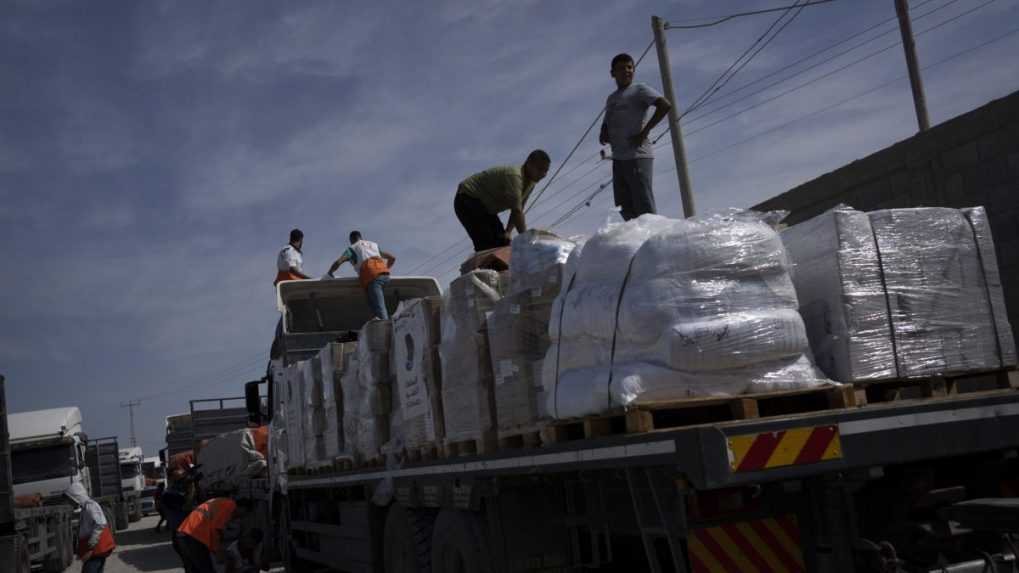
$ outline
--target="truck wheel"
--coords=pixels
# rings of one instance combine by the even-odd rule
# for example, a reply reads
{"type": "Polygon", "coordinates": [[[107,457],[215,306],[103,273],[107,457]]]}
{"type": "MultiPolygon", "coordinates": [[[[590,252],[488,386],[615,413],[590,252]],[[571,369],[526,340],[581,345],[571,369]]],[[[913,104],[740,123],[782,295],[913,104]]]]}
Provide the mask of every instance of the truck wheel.
{"type": "Polygon", "coordinates": [[[128,530],[130,521],[128,507],[126,503],[119,503],[114,506],[114,511],[116,515],[115,528],[117,531],[128,530]]]}
{"type": "Polygon", "coordinates": [[[384,533],[384,573],[428,573],[432,572],[431,561],[431,545],[436,512],[431,510],[415,510],[409,509],[398,503],[392,503],[387,512],[384,533]]]}
{"type": "Polygon", "coordinates": [[[470,512],[455,510],[441,510],[434,524],[431,552],[432,573],[491,573],[491,561],[483,526],[478,516],[470,512]]]}

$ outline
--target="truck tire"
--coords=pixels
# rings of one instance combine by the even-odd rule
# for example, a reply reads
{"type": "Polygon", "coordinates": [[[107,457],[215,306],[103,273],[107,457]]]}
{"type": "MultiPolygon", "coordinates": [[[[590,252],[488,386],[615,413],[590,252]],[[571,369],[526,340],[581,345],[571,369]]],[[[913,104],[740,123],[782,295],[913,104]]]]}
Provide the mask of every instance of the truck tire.
{"type": "Polygon", "coordinates": [[[428,573],[432,572],[431,561],[431,550],[433,527],[437,513],[432,510],[415,510],[409,509],[398,503],[392,503],[387,512],[384,533],[384,573],[428,573]]]}
{"type": "Polygon", "coordinates": [[[445,509],[440,511],[434,525],[431,552],[432,573],[492,573],[488,542],[481,519],[472,512],[445,509]]]}
{"type": "Polygon", "coordinates": [[[135,499],[130,506],[131,510],[129,516],[129,522],[134,523],[140,521],[142,517],[141,506],[140,499],[135,499]]]}
{"type": "Polygon", "coordinates": [[[116,531],[122,531],[128,529],[130,522],[128,505],[122,502],[114,505],[113,510],[115,514],[115,527],[116,531]]]}

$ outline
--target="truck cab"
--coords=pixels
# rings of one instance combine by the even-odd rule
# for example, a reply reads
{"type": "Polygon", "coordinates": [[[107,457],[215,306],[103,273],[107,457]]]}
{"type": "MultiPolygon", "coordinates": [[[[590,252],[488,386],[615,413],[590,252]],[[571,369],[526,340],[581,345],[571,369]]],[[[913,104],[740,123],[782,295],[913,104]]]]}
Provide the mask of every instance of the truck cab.
{"type": "Polygon", "coordinates": [[[82,417],[78,407],[66,407],[11,414],[9,420],[14,492],[16,496],[38,494],[46,498],[59,497],[72,482],[79,481],[90,491],[89,471],[85,462],[85,451],[87,438],[82,431],[82,417]]]}
{"type": "Polygon", "coordinates": [[[143,453],[141,447],[133,447],[129,448],[120,448],[119,453],[119,461],[123,496],[128,506],[129,521],[134,522],[142,518],[141,495],[145,485],[144,477],[142,470],[143,453]]]}

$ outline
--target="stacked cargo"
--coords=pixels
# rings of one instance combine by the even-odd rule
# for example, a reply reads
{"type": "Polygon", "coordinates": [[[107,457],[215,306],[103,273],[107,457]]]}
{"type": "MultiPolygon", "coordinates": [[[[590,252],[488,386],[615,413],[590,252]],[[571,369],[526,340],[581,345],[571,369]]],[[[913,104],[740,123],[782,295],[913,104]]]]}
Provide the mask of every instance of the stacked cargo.
{"type": "Polygon", "coordinates": [[[673,220],[649,214],[625,223],[608,225],[589,240],[579,255],[571,256],[568,287],[556,298],[550,332],[555,341],[546,356],[544,381],[548,411],[557,419],[592,415],[647,402],[808,388],[828,383],[814,370],[807,355],[809,349],[789,271],[788,259],[778,235],[766,222],[750,214],[738,213],[695,220],[673,220]]]}
{"type": "Polygon", "coordinates": [[[300,363],[300,371],[304,381],[304,424],[305,458],[307,467],[318,467],[332,464],[336,458],[341,456],[339,420],[335,384],[336,358],[343,359],[344,344],[332,343],[325,347],[313,358],[300,363]]]}
{"type": "Polygon", "coordinates": [[[395,395],[399,398],[404,446],[408,449],[424,448],[440,444],[444,437],[439,346],[441,337],[440,316],[442,305],[442,297],[427,297],[402,303],[393,317],[393,361],[396,390],[395,395]]]}
{"type": "Polygon", "coordinates": [[[287,366],[284,370],[286,410],[287,446],[287,454],[290,466],[299,467],[306,466],[306,454],[305,429],[304,424],[305,420],[303,404],[305,392],[304,361],[287,366]]]}
{"type": "MultiPolygon", "coordinates": [[[[392,410],[392,381],[390,363],[390,352],[392,344],[392,321],[372,321],[365,324],[360,332],[357,349],[357,384],[352,396],[356,412],[352,427],[355,458],[358,462],[376,460],[383,452],[382,448],[390,439],[390,426],[392,410]]],[[[345,392],[344,403],[350,397],[345,392]]]]}
{"type": "Polygon", "coordinates": [[[865,382],[890,379],[921,377],[1013,367],[1016,363],[1016,352],[1006,312],[993,242],[984,209],[915,208],[887,210],[864,213],[842,205],[782,232],[783,241],[795,265],[794,280],[810,342],[819,367],[831,378],[845,382],[865,382]]]}
{"type": "Polygon", "coordinates": [[[442,336],[439,348],[442,373],[442,408],[445,420],[446,444],[473,441],[480,443],[482,449],[495,442],[496,410],[491,362],[488,340],[486,317],[501,297],[503,280],[498,272],[490,270],[476,270],[457,278],[451,283],[443,304],[441,319],[442,336]]]}
{"type": "Polygon", "coordinates": [[[544,416],[544,401],[541,378],[544,359],[550,343],[548,329],[553,301],[560,291],[566,260],[577,244],[546,232],[531,230],[514,238],[512,244],[512,259],[513,267],[506,296],[497,302],[487,319],[488,334],[494,379],[494,386],[499,438],[536,430],[536,425],[544,416]]]}

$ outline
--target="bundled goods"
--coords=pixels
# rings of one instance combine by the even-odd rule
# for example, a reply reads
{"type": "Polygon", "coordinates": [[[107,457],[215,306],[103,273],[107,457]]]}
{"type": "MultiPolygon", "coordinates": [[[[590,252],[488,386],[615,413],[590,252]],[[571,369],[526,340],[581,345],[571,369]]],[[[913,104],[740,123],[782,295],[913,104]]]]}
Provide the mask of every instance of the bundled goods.
{"type": "Polygon", "coordinates": [[[441,390],[441,373],[438,347],[441,339],[440,318],[442,299],[436,296],[402,302],[393,317],[393,363],[397,395],[400,405],[403,440],[406,448],[416,448],[437,444],[444,436],[441,390]]]}
{"type": "Polygon", "coordinates": [[[323,396],[321,374],[321,363],[317,355],[309,359],[298,363],[303,380],[302,413],[304,418],[303,425],[305,465],[309,467],[317,467],[325,457],[324,442],[321,437],[324,430],[324,423],[322,405],[323,396]]]}
{"type": "Polygon", "coordinates": [[[842,205],[782,232],[782,238],[795,266],[793,277],[814,355],[820,368],[830,377],[843,383],[937,375],[1011,367],[1016,364],[1015,346],[1006,312],[993,241],[984,209],[917,208],[884,210],[866,213],[842,205]]]}
{"type": "Polygon", "coordinates": [[[777,232],[759,217],[746,212],[689,220],[673,220],[651,214],[603,228],[567,263],[566,285],[554,302],[549,332],[554,341],[546,355],[543,375],[548,413],[559,419],[596,414],[644,402],[807,388],[829,383],[814,369],[808,356],[809,347],[789,271],[788,259],[777,232]]]}
{"type": "Polygon", "coordinates": [[[541,379],[543,362],[550,343],[548,329],[553,301],[560,291],[567,259],[576,246],[574,242],[562,239],[548,232],[532,230],[515,237],[511,243],[513,267],[510,277],[508,294],[496,303],[487,320],[488,335],[493,371],[498,430],[502,432],[533,429],[534,424],[544,417],[544,395],[541,379]]]}
{"type": "Polygon", "coordinates": [[[268,426],[261,426],[257,428],[239,429],[210,438],[203,446],[199,455],[203,487],[210,490],[225,490],[238,488],[244,480],[265,476],[267,468],[266,454],[267,456],[268,426]]]}
{"type": "Polygon", "coordinates": [[[501,297],[502,282],[506,279],[497,272],[490,270],[476,270],[456,278],[450,285],[443,302],[441,317],[441,340],[439,348],[442,374],[441,397],[447,442],[494,438],[496,415],[491,362],[486,327],[486,315],[501,297]]]}
{"type": "Polygon", "coordinates": [[[306,461],[305,450],[304,425],[305,419],[303,406],[305,391],[305,379],[301,362],[286,367],[284,371],[285,388],[284,393],[286,405],[287,453],[290,467],[300,467],[305,465],[306,461]]]}
{"type": "Polygon", "coordinates": [[[353,430],[354,448],[358,460],[370,460],[378,458],[382,452],[382,446],[389,441],[392,406],[392,383],[390,363],[390,354],[392,338],[392,321],[371,321],[365,324],[360,333],[357,345],[357,386],[354,396],[356,411],[353,430]]]}

